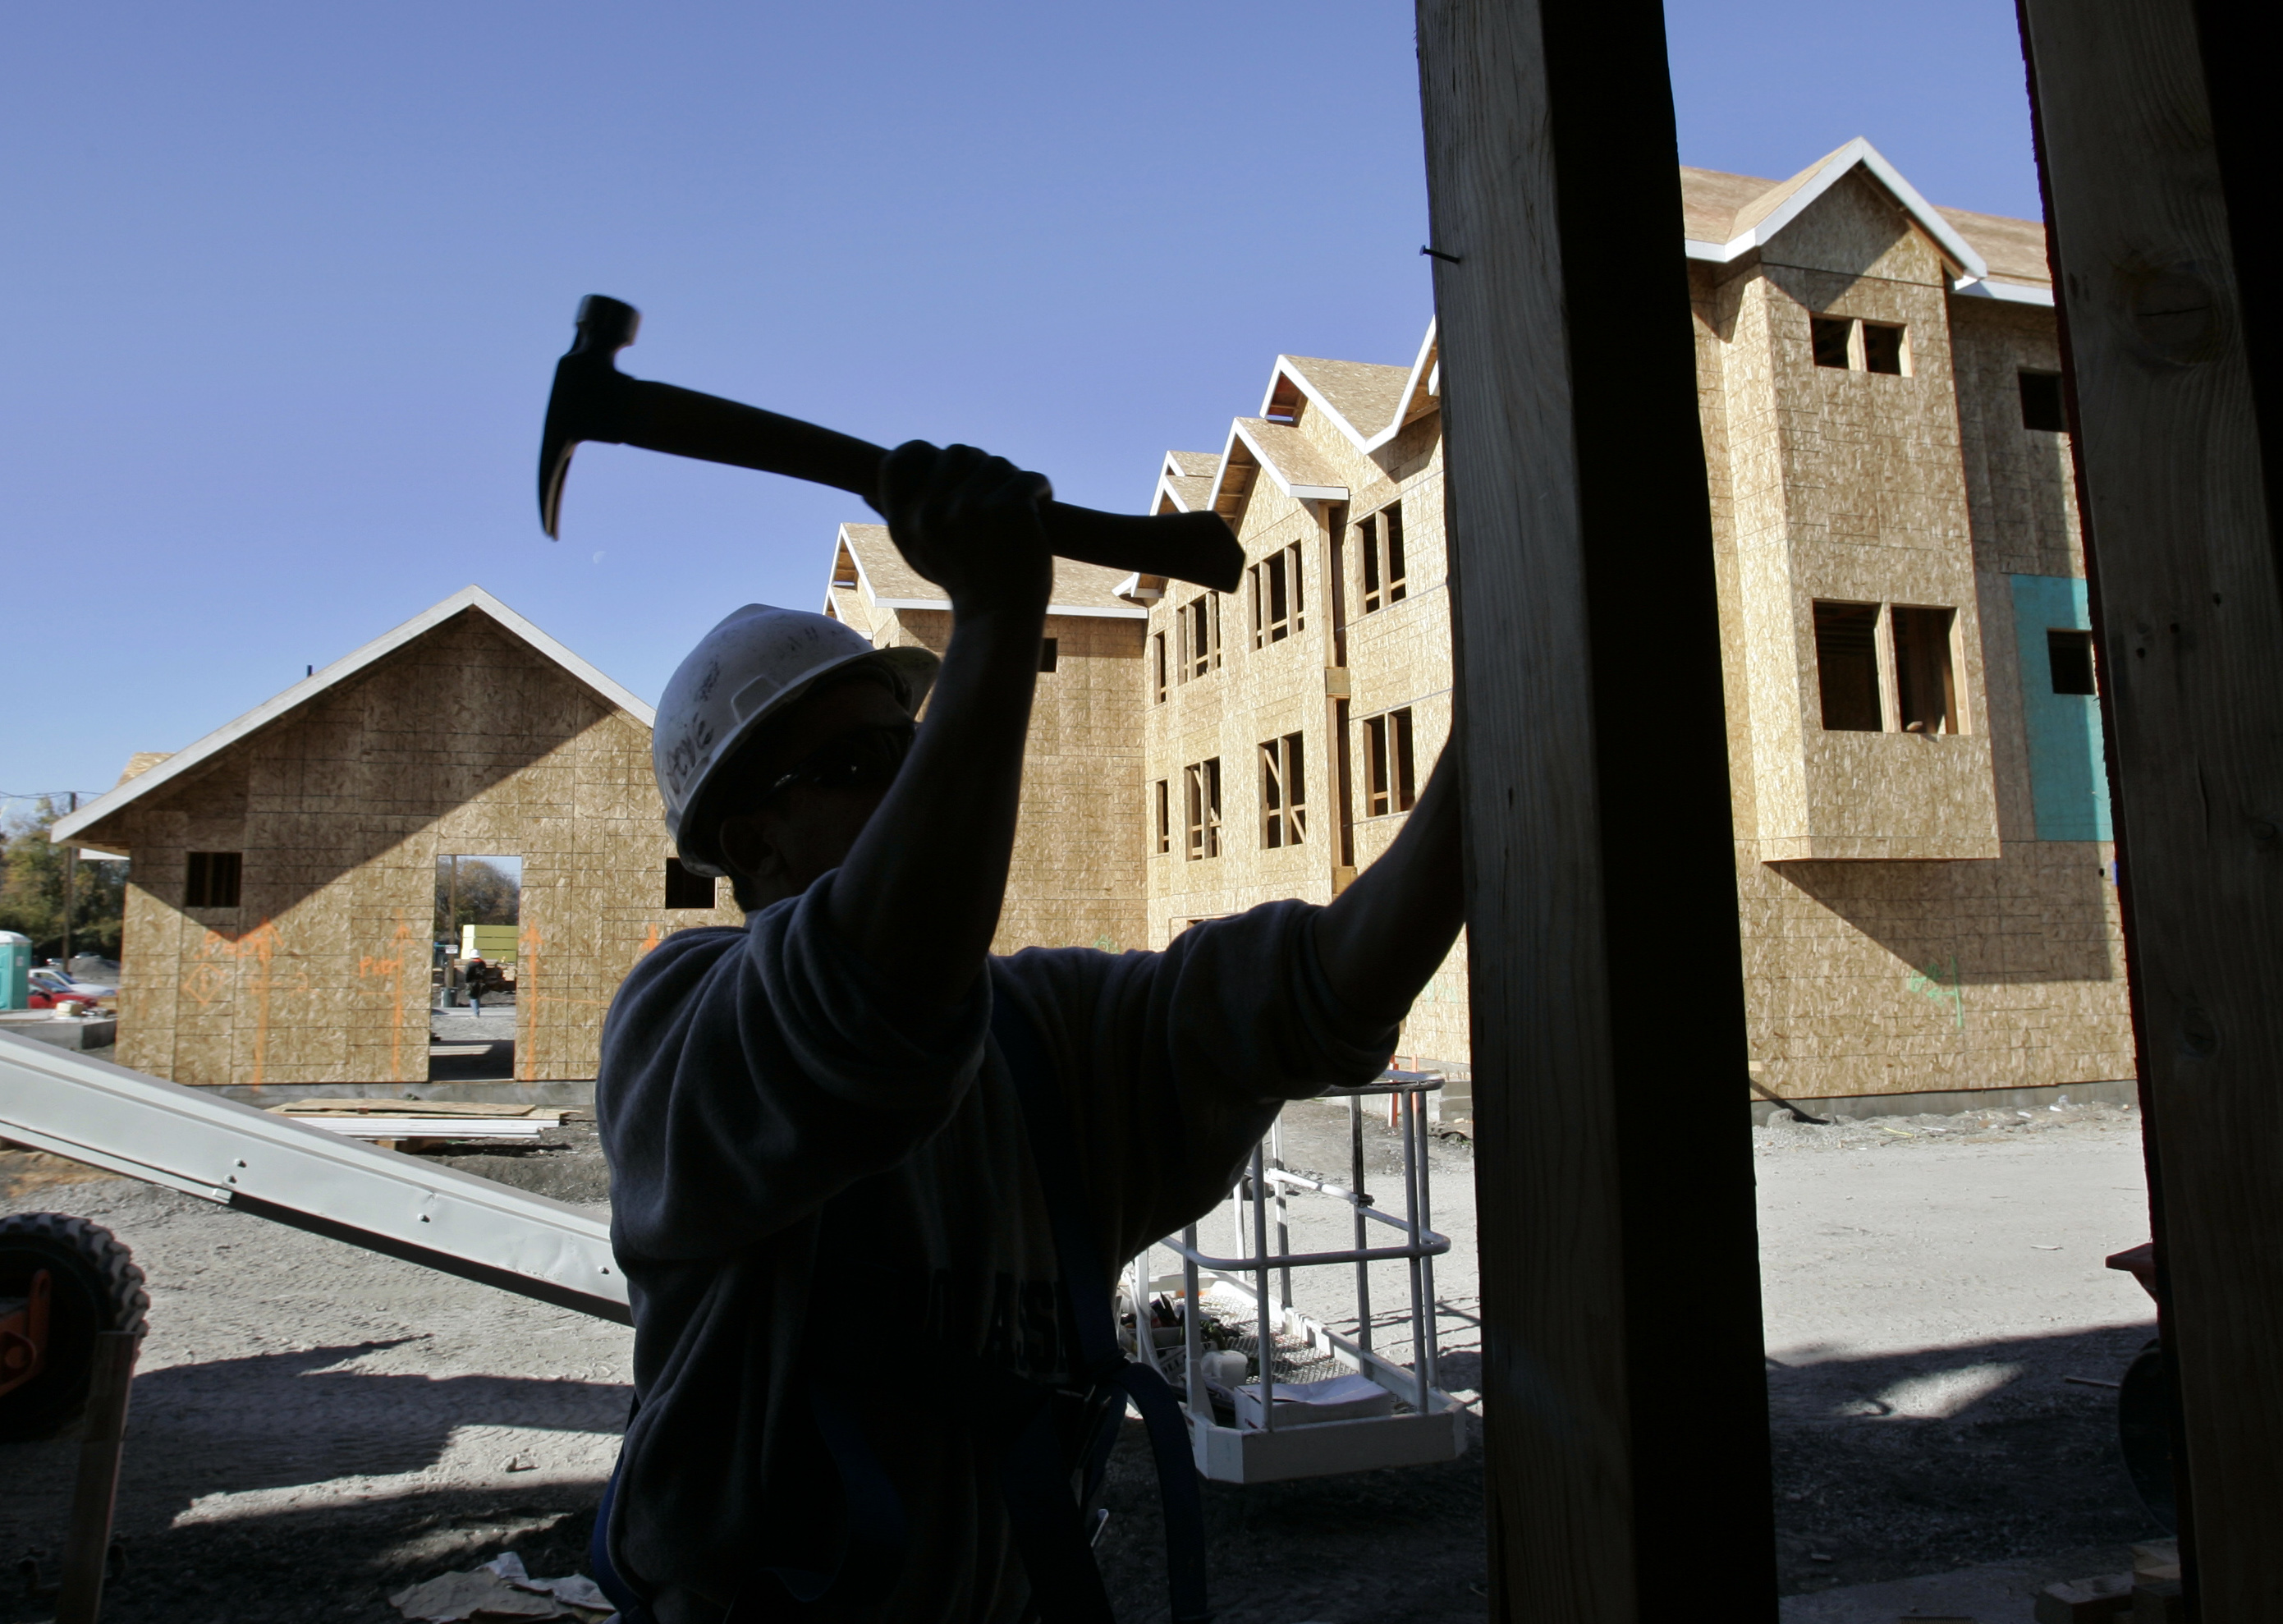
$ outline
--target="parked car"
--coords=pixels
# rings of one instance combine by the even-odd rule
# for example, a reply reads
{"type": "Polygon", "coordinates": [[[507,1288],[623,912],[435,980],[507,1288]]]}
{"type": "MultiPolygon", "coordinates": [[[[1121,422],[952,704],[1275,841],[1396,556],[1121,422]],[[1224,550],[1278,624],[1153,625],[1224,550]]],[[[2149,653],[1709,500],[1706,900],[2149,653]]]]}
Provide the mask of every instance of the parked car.
{"type": "Polygon", "coordinates": [[[51,1008],[66,999],[76,1000],[92,1004],[115,996],[118,989],[114,987],[97,983],[79,981],[52,969],[36,967],[28,972],[29,1008],[51,1008]]]}

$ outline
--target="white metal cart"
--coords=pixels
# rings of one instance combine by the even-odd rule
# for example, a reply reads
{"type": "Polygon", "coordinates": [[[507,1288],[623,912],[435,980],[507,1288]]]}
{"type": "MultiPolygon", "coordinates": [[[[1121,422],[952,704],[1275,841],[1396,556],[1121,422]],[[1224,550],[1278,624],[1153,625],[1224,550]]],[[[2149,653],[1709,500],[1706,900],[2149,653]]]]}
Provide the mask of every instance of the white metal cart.
{"type": "Polygon", "coordinates": [[[1185,1410],[1197,1469],[1211,1480],[1244,1484],[1444,1461],[1464,1454],[1466,1438],[1464,1409],[1438,1386],[1433,1261],[1451,1243],[1430,1229],[1427,1097],[1443,1081],[1433,1074],[1391,1072],[1361,1087],[1327,1089],[1319,1098],[1346,1100],[1350,1122],[1349,1183],[1287,1167],[1282,1155],[1282,1121],[1254,1151],[1249,1175],[1230,1192],[1235,1255],[1218,1256],[1200,1249],[1197,1225],[1160,1243],[1181,1258],[1180,1274],[1155,1275],[1150,1247],[1134,1261],[1131,1285],[1137,1355],[1152,1358],[1186,1397],[1185,1410]],[[1244,1386],[1242,1425],[1217,1418],[1204,1368],[1207,1306],[1215,1296],[1252,1323],[1254,1381],[1244,1386]],[[1277,1386],[1294,1391],[1297,1370],[1307,1366],[1357,1371],[1390,1396],[1385,1413],[1335,1420],[1306,1420],[1305,1405],[1279,1406],[1277,1386]],[[1363,1102],[1375,1097],[1388,1097],[1402,1145],[1402,1215],[1385,1210],[1367,1188],[1363,1102]],[[1356,1337],[1342,1337],[1294,1305],[1293,1271],[1352,1266],[1358,1308],[1356,1337]],[[1353,1245],[1344,1250],[1294,1253],[1290,1246],[1290,1202],[1304,1198],[1342,1203],[1350,1211],[1353,1245]],[[1388,1261],[1406,1265],[1408,1315],[1375,1331],[1369,1266],[1388,1261]],[[1180,1291],[1180,1359],[1165,1370],[1174,1347],[1159,1348],[1150,1325],[1152,1294],[1180,1291]],[[1413,1360],[1406,1367],[1377,1350],[1406,1340],[1413,1360]],[[1397,1232],[1388,1244],[1372,1245],[1374,1224],[1397,1232]]]}

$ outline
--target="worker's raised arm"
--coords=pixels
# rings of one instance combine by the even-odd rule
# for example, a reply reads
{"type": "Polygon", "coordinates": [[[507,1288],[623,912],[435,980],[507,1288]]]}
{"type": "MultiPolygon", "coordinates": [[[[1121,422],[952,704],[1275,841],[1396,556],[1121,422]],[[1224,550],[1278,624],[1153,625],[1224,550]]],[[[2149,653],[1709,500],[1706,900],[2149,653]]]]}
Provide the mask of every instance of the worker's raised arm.
{"type": "Polygon", "coordinates": [[[1399,1021],[1447,954],[1464,919],[1460,769],[1455,747],[1447,747],[1393,845],[1315,918],[1317,955],[1328,983],[1344,1005],[1359,1016],[1399,1021]]]}
{"type": "Polygon", "coordinates": [[[915,569],[945,589],[953,605],[953,633],[908,760],[841,865],[832,886],[830,919],[837,933],[922,1010],[941,1009],[961,998],[981,972],[1001,910],[1016,825],[1024,751],[1053,567],[1037,511],[1048,482],[967,446],[939,449],[915,441],[892,451],[884,465],[880,504],[896,544],[915,569]]]}

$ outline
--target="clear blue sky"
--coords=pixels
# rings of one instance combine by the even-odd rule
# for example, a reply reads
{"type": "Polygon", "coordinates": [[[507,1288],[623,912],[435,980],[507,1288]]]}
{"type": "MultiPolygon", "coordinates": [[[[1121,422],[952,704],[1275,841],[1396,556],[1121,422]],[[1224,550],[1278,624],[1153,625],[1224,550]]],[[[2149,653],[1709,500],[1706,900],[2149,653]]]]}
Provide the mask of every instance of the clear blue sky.
{"type": "MultiPolygon", "coordinates": [[[[1411,10],[1399,0],[1087,5],[549,4],[337,5],[128,3],[9,7],[0,28],[0,192],[12,317],[0,407],[0,618],[14,692],[0,720],[0,791],[107,788],[131,751],[178,748],[471,581],[485,586],[636,691],[652,696],[695,636],[742,601],[814,605],[836,522],[868,515],[838,492],[610,447],[579,454],[559,544],[539,535],[532,487],[542,406],[579,296],[603,290],[645,310],[627,371],[751,400],[880,441],[967,439],[1048,472],[1066,499],[1132,509],[1165,448],[1218,449],[1230,416],[1254,410],[1276,352],[1407,363],[1430,314],[1411,10]]],[[[1938,203],[2032,216],[2038,207],[2013,10],[2004,0],[1672,0],[1669,16],[1683,162],[1780,177],[1859,133],[1938,203]]]]}

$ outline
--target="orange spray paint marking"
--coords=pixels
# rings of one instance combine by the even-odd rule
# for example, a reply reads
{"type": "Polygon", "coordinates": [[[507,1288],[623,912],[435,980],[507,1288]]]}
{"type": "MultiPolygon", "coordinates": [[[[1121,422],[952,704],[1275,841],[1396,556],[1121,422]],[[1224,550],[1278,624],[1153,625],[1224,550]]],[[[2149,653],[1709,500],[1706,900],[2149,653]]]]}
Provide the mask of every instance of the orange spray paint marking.
{"type": "Polygon", "coordinates": [[[382,995],[391,999],[394,1012],[391,1027],[390,1079],[402,1081],[401,1054],[410,1008],[403,995],[402,973],[413,933],[403,910],[400,909],[393,941],[396,950],[393,956],[360,956],[358,966],[359,979],[383,977],[382,995]]]}
{"type": "Polygon", "coordinates": [[[542,933],[535,924],[526,924],[518,935],[518,1003],[520,1009],[527,1003],[528,1014],[518,1016],[519,1031],[517,1047],[517,1070],[520,1081],[535,1081],[537,1037],[539,1020],[542,933]]]}
{"type": "Polygon", "coordinates": [[[252,1069],[247,1082],[257,1087],[263,1083],[275,977],[275,961],[281,936],[271,920],[265,917],[257,927],[235,942],[210,929],[204,933],[198,949],[200,961],[183,981],[182,989],[205,1005],[222,995],[235,980],[219,961],[254,959],[259,970],[253,988],[256,996],[256,1022],[252,1069]]]}

